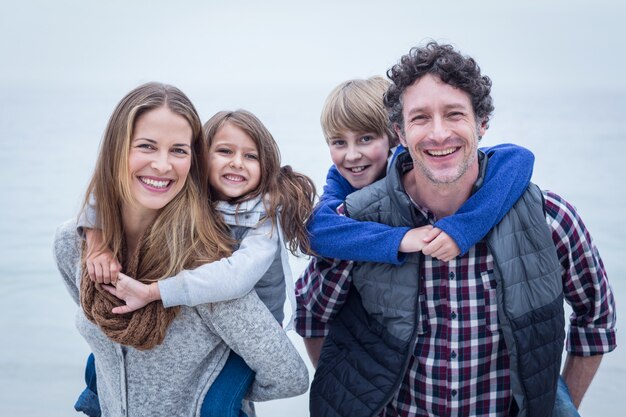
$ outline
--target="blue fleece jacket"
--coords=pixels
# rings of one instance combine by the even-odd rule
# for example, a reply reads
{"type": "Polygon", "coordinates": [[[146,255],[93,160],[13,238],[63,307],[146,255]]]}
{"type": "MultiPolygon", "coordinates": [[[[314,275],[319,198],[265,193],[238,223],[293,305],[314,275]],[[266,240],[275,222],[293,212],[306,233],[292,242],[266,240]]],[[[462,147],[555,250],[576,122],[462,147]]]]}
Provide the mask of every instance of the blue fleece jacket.
{"type": "MultiPolygon", "coordinates": [[[[404,255],[398,251],[401,241],[410,228],[404,227],[394,227],[372,222],[359,222],[349,218],[337,215],[336,209],[349,194],[357,190],[332,166],[328,173],[322,196],[308,225],[312,248],[319,256],[357,261],[399,264],[404,262],[404,255]]],[[[485,180],[481,187],[474,193],[454,215],[443,218],[436,222],[435,226],[447,233],[458,244],[462,255],[485,236],[505,215],[526,189],[532,176],[534,156],[529,150],[512,144],[503,144],[481,149],[489,158],[485,180]]],[[[394,154],[393,158],[406,149],[399,147],[394,154]]]]}

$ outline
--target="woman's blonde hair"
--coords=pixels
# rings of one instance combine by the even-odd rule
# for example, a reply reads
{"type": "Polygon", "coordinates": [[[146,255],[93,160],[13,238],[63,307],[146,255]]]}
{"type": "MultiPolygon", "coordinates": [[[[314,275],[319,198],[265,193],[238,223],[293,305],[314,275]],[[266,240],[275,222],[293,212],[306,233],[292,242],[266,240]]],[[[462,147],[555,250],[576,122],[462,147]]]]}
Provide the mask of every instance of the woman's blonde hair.
{"type": "MultiPolygon", "coordinates": [[[[118,104],[110,118],[103,137],[95,170],[87,190],[84,205],[94,196],[99,223],[103,238],[100,249],[109,248],[115,257],[125,263],[133,263],[137,279],[144,283],[150,283],[174,275],[184,269],[192,268],[230,255],[232,242],[220,215],[216,214],[209,201],[208,184],[207,152],[202,139],[202,125],[194,106],[183,92],[173,86],[157,83],[147,83],[136,88],[126,95],[118,104]],[[131,184],[128,167],[128,157],[135,123],[142,114],[161,107],[165,107],[186,119],[192,129],[191,148],[191,167],[183,188],[161,211],[143,236],[137,252],[138,258],[133,260],[133,254],[126,253],[121,207],[125,204],[135,204],[130,188],[131,184]]],[[[133,345],[138,348],[150,348],[162,341],[167,327],[178,309],[167,309],[166,319],[161,320],[161,330],[144,335],[144,341],[128,340],[128,332],[136,339],[136,327],[141,325],[143,314],[161,314],[162,303],[152,303],[144,308],[123,316],[128,320],[124,325],[124,336],[109,328],[116,318],[109,310],[121,302],[99,288],[94,291],[85,275],[81,287],[81,303],[88,317],[97,323],[110,338],[120,343],[133,345]]]]}
{"type": "Polygon", "coordinates": [[[398,138],[389,126],[387,112],[384,106],[383,98],[390,84],[387,80],[379,76],[366,79],[354,79],[343,82],[333,89],[326,99],[320,118],[323,133],[327,142],[339,136],[344,131],[375,133],[380,136],[387,135],[390,148],[398,144],[398,138]]]}
{"type": "Polygon", "coordinates": [[[255,115],[245,110],[218,112],[205,123],[204,128],[206,144],[209,150],[216,134],[223,125],[230,124],[244,131],[254,142],[258,148],[260,168],[260,183],[253,191],[228,202],[235,204],[245,201],[260,195],[265,196],[264,201],[267,214],[275,227],[278,214],[290,251],[295,254],[300,250],[305,253],[310,253],[309,236],[306,227],[306,223],[312,211],[316,195],[315,186],[310,178],[293,170],[290,166],[280,166],[281,160],[279,148],[270,132],[255,115]]]}

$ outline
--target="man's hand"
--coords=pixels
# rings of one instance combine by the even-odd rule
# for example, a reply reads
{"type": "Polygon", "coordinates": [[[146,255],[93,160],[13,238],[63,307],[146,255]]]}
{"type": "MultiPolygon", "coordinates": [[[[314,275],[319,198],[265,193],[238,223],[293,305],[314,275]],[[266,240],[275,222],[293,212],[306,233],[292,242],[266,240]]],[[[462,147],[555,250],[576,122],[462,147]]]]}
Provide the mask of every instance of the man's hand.
{"type": "Polygon", "coordinates": [[[421,251],[425,255],[431,256],[445,262],[452,260],[460,254],[460,249],[456,243],[448,234],[437,228],[433,228],[424,239],[426,244],[421,251]]]}
{"type": "Polygon", "coordinates": [[[562,374],[571,396],[573,404],[578,409],[587,390],[593,379],[602,359],[602,355],[587,356],[585,357],[572,355],[568,353],[566,359],[562,374]]]}
{"type": "Polygon", "coordinates": [[[102,232],[98,229],[85,229],[87,248],[86,264],[88,275],[91,280],[100,284],[111,284],[117,281],[121,266],[110,250],[106,249],[98,252],[95,250],[101,246],[102,238],[102,232]]]}
{"type": "Polygon", "coordinates": [[[160,294],[157,283],[152,283],[148,285],[142,283],[120,272],[115,285],[102,285],[104,289],[116,297],[126,302],[126,305],[113,308],[112,311],[115,314],[126,314],[141,308],[152,302],[160,299],[160,294]]]}
{"type": "Polygon", "coordinates": [[[316,337],[314,338],[305,338],[303,339],[306,350],[309,357],[314,368],[317,368],[318,363],[321,351],[325,338],[326,337],[316,337]]]}

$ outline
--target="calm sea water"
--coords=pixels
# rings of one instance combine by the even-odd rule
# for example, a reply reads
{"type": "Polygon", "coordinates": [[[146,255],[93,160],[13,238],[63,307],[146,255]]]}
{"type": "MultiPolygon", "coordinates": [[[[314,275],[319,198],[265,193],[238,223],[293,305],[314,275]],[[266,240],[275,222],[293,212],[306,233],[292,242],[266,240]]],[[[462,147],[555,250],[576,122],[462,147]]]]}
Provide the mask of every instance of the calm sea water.
{"type": "MultiPolygon", "coordinates": [[[[82,374],[88,348],[74,328],[75,306],[66,292],[52,260],[51,242],[56,226],[77,212],[94,162],[100,137],[112,108],[127,89],[88,91],[55,90],[37,91],[22,89],[1,92],[4,106],[0,116],[0,164],[4,186],[0,208],[0,325],[3,341],[0,345],[0,416],[73,416],[72,404],[83,385],[82,374]]],[[[559,193],[576,206],[592,233],[605,263],[618,303],[626,293],[626,259],[622,242],[626,231],[623,209],[626,205],[623,167],[626,150],[626,123],[623,116],[626,105],[626,94],[581,92],[535,95],[518,93],[496,97],[497,110],[489,131],[483,140],[485,146],[507,141],[521,144],[536,152],[536,164],[533,180],[541,186],[559,193]]],[[[259,115],[276,137],[283,153],[283,161],[312,177],[320,190],[330,161],[318,125],[319,110],[330,86],[297,91],[273,91],[271,95],[252,91],[237,94],[216,91],[190,95],[204,118],[223,108],[245,107],[259,115]]],[[[582,415],[622,415],[624,402],[621,397],[626,376],[626,357],[619,348],[604,358],[601,368],[583,403],[582,415]]],[[[260,416],[308,416],[308,400],[305,396],[263,404],[258,407],[260,416]]],[[[304,260],[293,259],[294,273],[298,274],[304,267],[304,260]]],[[[298,337],[292,333],[292,338],[305,358],[304,348],[298,337]]]]}

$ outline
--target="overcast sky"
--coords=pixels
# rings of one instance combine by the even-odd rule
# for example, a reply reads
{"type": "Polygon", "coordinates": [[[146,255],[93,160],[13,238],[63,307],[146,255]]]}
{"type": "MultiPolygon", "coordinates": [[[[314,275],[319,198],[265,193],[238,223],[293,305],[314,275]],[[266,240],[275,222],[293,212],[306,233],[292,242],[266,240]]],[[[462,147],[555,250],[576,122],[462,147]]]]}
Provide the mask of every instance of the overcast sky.
{"type": "Polygon", "coordinates": [[[523,91],[532,88],[566,89],[575,84],[582,87],[626,90],[625,64],[626,8],[623,1],[552,0],[548,1],[392,1],[239,1],[181,0],[174,5],[172,1],[69,0],[3,1],[0,16],[0,87],[30,86],[51,88],[117,86],[124,92],[143,81],[159,80],[190,88],[220,86],[237,89],[280,84],[326,88],[348,78],[381,74],[412,46],[430,38],[453,43],[464,52],[477,58],[483,69],[504,88],[523,91]]]}

